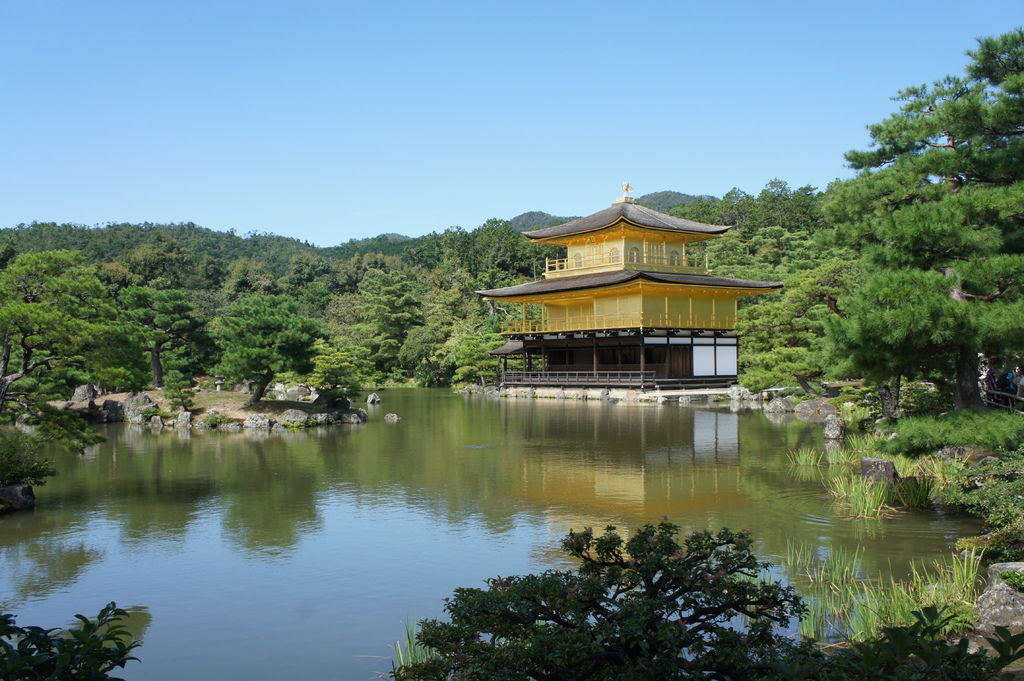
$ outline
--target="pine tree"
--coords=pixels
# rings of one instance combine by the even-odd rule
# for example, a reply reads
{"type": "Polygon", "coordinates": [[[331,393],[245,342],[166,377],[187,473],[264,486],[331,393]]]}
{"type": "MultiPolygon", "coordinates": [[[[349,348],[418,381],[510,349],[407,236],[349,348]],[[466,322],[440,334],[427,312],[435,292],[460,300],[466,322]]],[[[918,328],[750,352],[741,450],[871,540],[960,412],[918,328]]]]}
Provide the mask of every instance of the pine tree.
{"type": "Polygon", "coordinates": [[[848,316],[832,318],[829,331],[839,351],[846,353],[857,368],[892,388],[902,376],[945,375],[955,381],[955,404],[959,409],[981,405],[977,384],[977,353],[1018,349],[1024,328],[1024,101],[1024,30],[1018,29],[1007,34],[980,40],[964,76],[949,76],[932,84],[907,88],[899,93],[900,110],[869,129],[873,148],[846,154],[858,177],[831,185],[824,208],[848,243],[861,249],[868,281],[844,306],[848,316]]]}

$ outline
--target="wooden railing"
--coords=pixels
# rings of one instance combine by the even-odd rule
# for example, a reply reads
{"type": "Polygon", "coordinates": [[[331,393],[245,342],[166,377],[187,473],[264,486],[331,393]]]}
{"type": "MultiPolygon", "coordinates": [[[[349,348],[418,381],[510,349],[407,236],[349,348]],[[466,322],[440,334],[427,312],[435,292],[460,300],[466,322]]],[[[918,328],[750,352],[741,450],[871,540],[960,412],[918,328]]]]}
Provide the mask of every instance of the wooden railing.
{"type": "Polygon", "coordinates": [[[989,407],[1005,409],[1020,414],[1024,414],[1024,397],[1019,397],[1016,394],[982,388],[982,395],[984,403],[989,407]]]}
{"type": "Polygon", "coordinates": [[[539,386],[550,385],[612,385],[637,386],[654,385],[655,379],[655,371],[564,371],[560,372],[544,371],[510,371],[504,373],[502,380],[503,384],[535,385],[539,386]]]}
{"type": "Polygon", "coordinates": [[[501,334],[542,333],[625,328],[688,328],[711,329],[731,329],[734,325],[734,318],[720,319],[714,314],[703,316],[677,315],[645,315],[635,313],[616,315],[597,315],[574,317],[563,319],[532,319],[503,322],[501,328],[501,334]]]}
{"type": "Polygon", "coordinates": [[[578,256],[556,259],[546,259],[546,272],[560,272],[572,270],[581,270],[609,265],[647,265],[667,268],[684,273],[707,273],[709,264],[707,255],[700,256],[670,255],[618,254],[605,253],[593,256],[578,256]]]}

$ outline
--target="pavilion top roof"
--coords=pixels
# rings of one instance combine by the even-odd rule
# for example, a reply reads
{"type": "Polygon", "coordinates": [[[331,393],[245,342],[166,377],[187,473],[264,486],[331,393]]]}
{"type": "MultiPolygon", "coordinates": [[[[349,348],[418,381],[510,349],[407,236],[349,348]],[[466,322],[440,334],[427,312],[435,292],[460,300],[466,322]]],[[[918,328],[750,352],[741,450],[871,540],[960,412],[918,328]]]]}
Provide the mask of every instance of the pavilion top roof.
{"type": "Polygon", "coordinates": [[[663,231],[717,235],[728,231],[732,227],[720,225],[711,225],[672,216],[651,209],[631,201],[618,201],[610,207],[588,216],[580,218],[555,226],[524,232],[524,236],[533,239],[545,239],[595,231],[611,226],[622,219],[638,226],[663,231]]]}

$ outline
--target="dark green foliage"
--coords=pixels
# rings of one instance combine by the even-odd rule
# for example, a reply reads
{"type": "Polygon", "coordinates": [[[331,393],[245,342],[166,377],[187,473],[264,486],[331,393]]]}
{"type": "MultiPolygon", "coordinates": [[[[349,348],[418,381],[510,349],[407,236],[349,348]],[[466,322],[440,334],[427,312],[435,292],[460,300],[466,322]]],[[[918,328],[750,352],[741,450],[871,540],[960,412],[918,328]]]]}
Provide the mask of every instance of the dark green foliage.
{"type": "Polygon", "coordinates": [[[320,333],[320,325],[314,321],[297,315],[298,305],[294,299],[286,296],[266,296],[249,294],[228,308],[215,331],[216,338],[222,349],[220,372],[233,379],[249,379],[255,383],[251,403],[259,401],[276,373],[289,371],[304,373],[312,369],[311,360],[314,354],[314,343],[320,333]]]}
{"type": "Polygon", "coordinates": [[[173,409],[180,411],[186,411],[192,409],[194,398],[194,394],[192,390],[192,382],[189,376],[177,369],[169,369],[165,376],[164,393],[173,409]]]}
{"type": "Polygon", "coordinates": [[[1019,524],[1021,517],[1021,502],[1024,497],[1024,448],[1001,456],[999,461],[980,464],[969,467],[955,476],[953,485],[944,493],[944,500],[961,507],[984,519],[988,525],[997,528],[1019,524]]]}
{"type": "Polygon", "coordinates": [[[120,677],[109,675],[116,670],[124,668],[129,661],[138,660],[130,653],[140,645],[120,623],[129,613],[117,608],[115,603],[110,603],[101,610],[95,619],[76,614],[77,625],[66,630],[41,628],[34,626],[17,626],[13,615],[0,613],[0,679],[26,681],[120,681],[120,677]]]}
{"type": "Polygon", "coordinates": [[[1024,655],[1020,650],[1024,643],[1024,634],[1012,635],[1005,628],[999,627],[995,638],[988,639],[997,655],[989,655],[983,650],[971,653],[966,638],[952,644],[944,639],[943,632],[951,618],[932,606],[914,613],[916,620],[911,626],[884,628],[880,639],[853,643],[847,648],[839,648],[816,662],[802,661],[797,665],[784,662],[779,665],[781,679],[827,681],[875,681],[883,679],[890,681],[994,681],[1014,678],[1009,674],[1000,674],[1001,670],[1024,655]]]}
{"type": "Polygon", "coordinates": [[[141,327],[145,338],[144,350],[148,353],[151,366],[154,386],[159,388],[164,386],[163,354],[191,346],[198,348],[209,341],[205,331],[207,320],[196,313],[187,291],[175,289],[158,289],[134,286],[122,291],[119,298],[124,316],[141,327]]]}
{"type": "Polygon", "coordinates": [[[1024,420],[1018,415],[1001,411],[962,411],[936,416],[909,417],[901,420],[896,428],[897,438],[882,442],[878,446],[888,454],[922,455],[932,453],[945,446],[962,447],[985,447],[1014,449],[1024,438],[1024,420]]]}
{"type": "Polygon", "coordinates": [[[37,439],[16,431],[0,430],[0,487],[16,484],[26,484],[34,486],[44,485],[47,477],[55,475],[56,471],[51,462],[38,454],[39,444],[37,439]]]}
{"type": "Polygon", "coordinates": [[[667,212],[674,207],[684,205],[691,205],[701,200],[708,200],[714,198],[709,196],[696,196],[673,191],[660,191],[650,193],[637,197],[637,203],[645,206],[660,212],[667,212]]]}
{"type": "Polygon", "coordinates": [[[427,620],[421,623],[420,643],[437,651],[438,657],[397,669],[393,677],[402,680],[457,678],[471,680],[627,680],[713,678],[754,678],[769,674],[775,661],[801,648],[775,629],[803,611],[793,589],[756,578],[767,567],[752,554],[748,535],[729,531],[692,533],[681,545],[676,539],[677,527],[665,522],[643,527],[626,541],[611,527],[599,538],[589,530],[570,533],[563,543],[564,550],[581,564],[575,571],[548,571],[543,574],[489,579],[487,589],[460,588],[444,608],[452,621],[427,620]]]}
{"type": "Polygon", "coordinates": [[[861,171],[857,178],[830,186],[825,209],[847,243],[861,249],[869,277],[843,307],[849,317],[831,321],[829,332],[841,352],[850,356],[855,369],[884,381],[887,377],[945,375],[955,380],[955,407],[981,406],[976,384],[977,351],[993,354],[1012,349],[1024,330],[1024,238],[1024,214],[1018,208],[1024,201],[1024,137],[1020,133],[1024,118],[1024,34],[1020,31],[981,40],[964,77],[949,76],[928,86],[911,87],[899,92],[900,110],[882,122],[869,127],[873,148],[846,154],[852,167],[861,171]]]}
{"type": "Polygon", "coordinates": [[[338,397],[351,398],[358,394],[362,385],[372,371],[372,365],[360,348],[345,350],[333,348],[321,339],[314,344],[315,355],[312,359],[313,368],[306,381],[321,392],[328,391],[332,399],[338,397]]]}
{"type": "Polygon", "coordinates": [[[380,270],[369,270],[360,284],[357,306],[360,321],[355,330],[363,339],[363,345],[370,350],[370,359],[380,373],[387,373],[399,368],[399,353],[410,331],[423,323],[420,300],[425,292],[423,287],[406,274],[399,272],[387,272],[380,270]]]}

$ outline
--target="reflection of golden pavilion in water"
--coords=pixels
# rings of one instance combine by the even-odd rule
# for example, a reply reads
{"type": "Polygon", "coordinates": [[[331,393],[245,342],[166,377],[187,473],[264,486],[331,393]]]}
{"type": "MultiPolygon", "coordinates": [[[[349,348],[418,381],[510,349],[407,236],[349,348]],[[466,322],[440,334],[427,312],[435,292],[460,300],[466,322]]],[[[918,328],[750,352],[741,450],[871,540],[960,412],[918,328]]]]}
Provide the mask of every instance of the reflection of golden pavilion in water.
{"type": "MultiPolygon", "coordinates": [[[[673,445],[642,446],[640,462],[599,457],[591,465],[583,466],[574,458],[562,461],[550,456],[542,458],[540,468],[524,467],[522,488],[517,492],[521,498],[534,501],[543,508],[552,540],[563,537],[569,530],[592,526],[600,530],[606,522],[613,522],[625,530],[662,517],[700,519],[703,523],[725,512],[741,510],[751,505],[754,500],[742,492],[739,453],[739,414],[718,410],[686,410],[672,416],[680,432],[691,432],[693,437],[681,437],[673,445]]],[[[614,407],[619,416],[635,420],[654,415],[662,409],[640,405],[614,407]]],[[[553,544],[542,549],[550,559],[561,560],[560,551],[553,544]]]]}
{"type": "Polygon", "coordinates": [[[684,220],[643,207],[625,195],[608,209],[566,223],[524,233],[526,237],[538,243],[567,247],[567,258],[547,260],[545,279],[515,286],[477,291],[487,299],[521,303],[521,319],[504,323],[501,333],[510,341],[494,353],[505,357],[504,385],[683,387],[724,386],[736,379],[738,341],[734,331],[738,298],[780,289],[781,283],[730,279],[711,275],[706,257],[687,255],[687,246],[723,235],[730,227],[684,220]],[[507,371],[507,358],[521,357],[523,371],[507,371]],[[539,306],[539,316],[529,319],[527,305],[539,306]]]}

